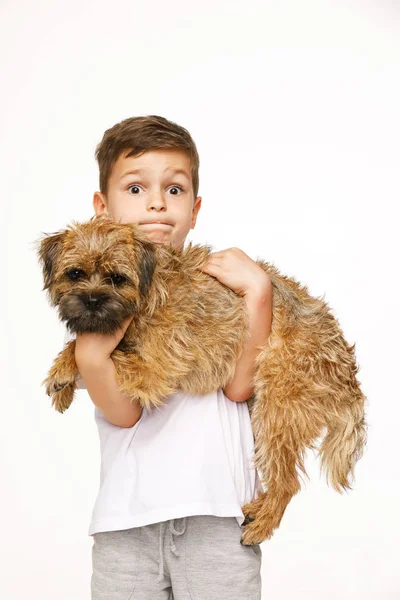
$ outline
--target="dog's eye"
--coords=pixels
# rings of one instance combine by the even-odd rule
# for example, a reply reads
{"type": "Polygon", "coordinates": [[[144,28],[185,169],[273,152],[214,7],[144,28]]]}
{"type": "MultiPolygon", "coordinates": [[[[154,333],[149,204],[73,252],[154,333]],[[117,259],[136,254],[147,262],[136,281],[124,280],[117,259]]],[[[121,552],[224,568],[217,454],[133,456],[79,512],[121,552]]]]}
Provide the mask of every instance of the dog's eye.
{"type": "Polygon", "coordinates": [[[67,272],[67,276],[72,280],[76,280],[80,277],[84,275],[84,271],[80,269],[73,269],[67,272]]]}
{"type": "Polygon", "coordinates": [[[123,276],[119,274],[115,273],[111,274],[110,273],[109,277],[112,281],[112,282],[116,284],[120,284],[126,281],[126,278],[123,276]]]}

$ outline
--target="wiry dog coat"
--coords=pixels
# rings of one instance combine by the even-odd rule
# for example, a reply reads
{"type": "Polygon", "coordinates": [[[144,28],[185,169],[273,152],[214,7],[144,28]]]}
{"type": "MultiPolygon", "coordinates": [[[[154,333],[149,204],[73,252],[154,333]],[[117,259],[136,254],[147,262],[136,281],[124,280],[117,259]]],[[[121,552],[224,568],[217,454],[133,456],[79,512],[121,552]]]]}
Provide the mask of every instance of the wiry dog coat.
{"type": "MultiPolygon", "coordinates": [[[[111,355],[116,367],[117,381],[122,392],[138,401],[149,410],[162,404],[168,395],[180,390],[193,394],[206,394],[226,386],[233,377],[236,363],[248,333],[248,319],[243,298],[200,269],[207,261],[212,247],[189,244],[186,249],[178,250],[148,241],[135,224],[119,224],[102,217],[94,217],[85,223],[75,223],[66,230],[41,238],[38,253],[43,268],[44,288],[70,331],[77,333],[86,331],[112,333],[128,315],[135,314],[124,337],[111,355]]],[[[313,297],[294,279],[281,275],[276,267],[260,259],[257,263],[270,275],[273,292],[273,316],[269,340],[256,359],[253,397],[248,401],[255,446],[254,464],[258,471],[264,491],[252,502],[242,507],[246,525],[242,538],[244,544],[260,543],[273,535],[291,498],[301,489],[298,470],[306,474],[304,459],[307,448],[318,449],[315,442],[323,435],[319,455],[328,481],[338,493],[350,487],[349,479],[366,443],[365,399],[356,377],[358,370],[354,352],[355,346],[347,343],[337,321],[324,301],[313,297]]],[[[44,383],[56,409],[63,412],[71,403],[79,374],[75,360],[75,340],[71,340],[58,355],[44,383]]]]}

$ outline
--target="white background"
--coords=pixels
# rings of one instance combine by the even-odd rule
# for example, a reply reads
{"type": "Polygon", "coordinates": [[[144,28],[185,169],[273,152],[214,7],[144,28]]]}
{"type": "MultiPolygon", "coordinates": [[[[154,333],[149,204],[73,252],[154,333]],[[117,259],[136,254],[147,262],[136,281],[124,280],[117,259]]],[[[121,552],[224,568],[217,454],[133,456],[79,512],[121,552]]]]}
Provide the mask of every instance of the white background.
{"type": "Polygon", "coordinates": [[[238,246],[254,259],[261,256],[306,285],[314,296],[325,295],[350,344],[355,341],[360,383],[368,398],[369,445],[356,470],[355,490],[342,496],[326,486],[313,453],[306,461],[311,480],[291,502],[273,539],[262,543],[263,600],[381,600],[400,598],[399,543],[399,328],[398,227],[400,136],[400,10],[398,1],[308,0],[167,2],[13,1],[1,0],[1,245],[2,252],[1,305],[1,393],[0,596],[7,599],[52,600],[89,599],[92,538],[86,534],[99,482],[99,446],[91,399],[83,389],[64,416],[54,411],[40,384],[63,343],[64,329],[41,289],[42,278],[32,242],[44,233],[56,232],[73,219],[83,220],[92,216],[92,193],[98,189],[98,172],[93,153],[105,130],[126,117],[158,113],[190,130],[200,153],[200,195],[204,198],[196,228],[187,239],[212,244],[215,250],[238,246]]]}

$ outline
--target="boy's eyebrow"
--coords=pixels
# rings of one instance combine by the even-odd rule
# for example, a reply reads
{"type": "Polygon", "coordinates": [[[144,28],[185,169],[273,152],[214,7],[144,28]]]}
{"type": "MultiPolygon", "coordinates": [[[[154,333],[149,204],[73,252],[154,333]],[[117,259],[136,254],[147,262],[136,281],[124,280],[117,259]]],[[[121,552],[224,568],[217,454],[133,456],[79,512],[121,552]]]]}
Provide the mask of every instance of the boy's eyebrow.
{"type": "MultiPolygon", "coordinates": [[[[173,169],[174,168],[169,168],[164,172],[170,171],[174,174],[180,174],[184,175],[187,179],[190,179],[188,173],[183,169],[179,168],[173,169]]],[[[146,172],[142,169],[134,169],[124,173],[121,177],[120,180],[124,179],[126,176],[134,174],[140,174],[146,172]]]]}

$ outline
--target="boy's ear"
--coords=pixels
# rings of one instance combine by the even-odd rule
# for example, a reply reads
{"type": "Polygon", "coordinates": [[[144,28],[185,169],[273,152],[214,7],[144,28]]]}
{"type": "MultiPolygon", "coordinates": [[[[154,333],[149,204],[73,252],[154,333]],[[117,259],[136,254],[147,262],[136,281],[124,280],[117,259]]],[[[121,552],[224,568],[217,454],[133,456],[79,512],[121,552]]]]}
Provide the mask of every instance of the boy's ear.
{"type": "Polygon", "coordinates": [[[37,241],[38,246],[37,251],[39,260],[41,264],[43,272],[44,284],[43,290],[48,289],[52,284],[54,280],[54,275],[56,264],[62,248],[62,242],[65,232],[59,232],[52,234],[46,234],[46,237],[42,238],[37,241]]]}
{"type": "Polygon", "coordinates": [[[199,196],[195,199],[195,203],[192,211],[191,228],[192,229],[194,228],[197,220],[198,213],[201,207],[202,198],[203,197],[199,196]]]}

